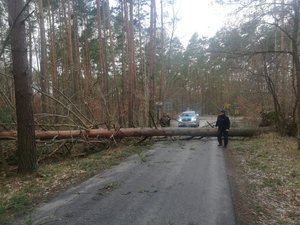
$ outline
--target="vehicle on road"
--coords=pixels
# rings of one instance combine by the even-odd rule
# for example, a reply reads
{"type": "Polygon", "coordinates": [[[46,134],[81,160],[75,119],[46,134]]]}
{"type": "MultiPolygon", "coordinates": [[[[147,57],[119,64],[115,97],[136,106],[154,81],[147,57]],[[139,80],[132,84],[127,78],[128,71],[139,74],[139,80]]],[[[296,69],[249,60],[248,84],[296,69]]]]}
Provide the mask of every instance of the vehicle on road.
{"type": "Polygon", "coordinates": [[[199,114],[198,114],[194,111],[185,111],[181,113],[178,118],[178,127],[199,127],[200,120],[199,118],[199,114]]]}

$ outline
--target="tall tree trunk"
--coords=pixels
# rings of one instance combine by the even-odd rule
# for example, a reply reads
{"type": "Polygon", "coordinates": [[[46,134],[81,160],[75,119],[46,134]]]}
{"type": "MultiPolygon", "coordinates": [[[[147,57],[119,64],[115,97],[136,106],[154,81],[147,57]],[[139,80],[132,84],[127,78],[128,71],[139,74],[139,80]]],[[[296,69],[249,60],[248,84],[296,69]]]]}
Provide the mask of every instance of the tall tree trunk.
{"type": "Polygon", "coordinates": [[[156,0],[151,0],[150,11],[150,32],[149,53],[149,75],[150,81],[149,86],[150,84],[150,88],[149,111],[150,116],[149,119],[149,126],[151,126],[153,122],[153,118],[155,117],[155,56],[156,48],[155,44],[156,40],[156,0]]]}
{"type": "MultiPolygon", "coordinates": [[[[161,0],[160,4],[161,6],[161,59],[160,78],[159,97],[159,102],[161,102],[160,108],[161,107],[163,107],[165,92],[165,73],[166,69],[165,54],[165,47],[164,27],[164,15],[163,4],[163,0],[161,0]]],[[[161,116],[160,113],[162,112],[159,112],[159,115],[156,116],[160,117],[161,116]]]]}
{"type": "MultiPolygon", "coordinates": [[[[28,18],[28,40],[29,56],[29,69],[30,73],[32,73],[33,63],[33,56],[32,52],[33,44],[33,35],[32,35],[34,27],[33,26],[33,21],[32,23],[31,18],[28,18]]],[[[26,12],[28,14],[30,14],[30,10],[28,6],[26,12]]]]}
{"type": "Polygon", "coordinates": [[[84,57],[84,72],[85,76],[84,83],[84,95],[85,99],[87,99],[94,95],[94,88],[92,76],[91,71],[91,65],[90,52],[88,44],[87,30],[85,28],[84,34],[83,32],[84,44],[84,54],[83,59],[84,57]]]}
{"type": "Polygon", "coordinates": [[[11,43],[13,66],[13,72],[15,88],[17,123],[18,137],[17,146],[18,172],[23,174],[33,172],[37,167],[36,147],[35,140],[35,131],[32,107],[32,99],[33,95],[32,88],[32,76],[29,72],[26,45],[26,39],[24,15],[24,4],[23,0],[9,0],[8,3],[9,18],[12,28],[11,39],[11,43]]]}
{"type": "MultiPolygon", "coordinates": [[[[50,40],[50,48],[51,74],[51,83],[52,85],[51,90],[54,98],[58,98],[58,94],[57,91],[58,87],[57,70],[57,56],[56,45],[56,41],[55,36],[56,38],[55,25],[54,27],[55,22],[54,13],[52,7],[50,3],[50,0],[48,0],[48,4],[50,7],[49,11],[48,12],[48,17],[50,28],[49,34],[50,40]]],[[[54,113],[57,114],[57,107],[56,103],[52,103],[54,104],[53,107],[54,113]]]]}
{"type": "MultiPolygon", "coordinates": [[[[106,16],[107,8],[106,0],[104,0],[102,4],[102,19],[103,27],[102,25],[103,31],[103,43],[102,47],[103,49],[102,53],[103,55],[103,59],[104,79],[105,91],[104,93],[107,97],[108,95],[108,101],[110,101],[109,96],[110,89],[109,91],[110,84],[109,86],[108,66],[108,62],[107,57],[108,59],[107,52],[107,23],[106,19],[107,20],[106,16]]],[[[110,105],[107,105],[108,108],[106,109],[110,111],[110,105]]],[[[106,120],[110,120],[108,118],[107,116],[106,120]]]]}
{"type": "MultiPolygon", "coordinates": [[[[76,10],[72,10],[75,12],[73,12],[71,17],[73,22],[73,29],[74,45],[73,50],[74,48],[74,57],[73,61],[75,62],[74,67],[74,74],[73,87],[75,91],[75,97],[74,99],[76,104],[78,104],[81,102],[83,95],[82,85],[81,78],[81,63],[79,45],[79,37],[78,22],[78,18],[76,10]]],[[[76,4],[77,4],[76,1],[73,1],[73,8],[78,8],[76,4]]]]}
{"type": "Polygon", "coordinates": [[[44,93],[47,93],[46,81],[47,69],[47,50],[46,41],[45,28],[44,13],[43,8],[44,10],[43,4],[43,0],[39,0],[38,2],[39,16],[40,35],[41,43],[41,50],[40,69],[41,69],[40,76],[40,84],[42,93],[41,98],[41,109],[43,113],[47,112],[47,99],[44,93]]]}
{"type": "Polygon", "coordinates": [[[294,10],[294,22],[293,31],[292,48],[293,62],[296,76],[297,82],[297,118],[298,136],[298,148],[300,151],[300,62],[298,49],[299,33],[299,25],[300,19],[299,6],[299,2],[298,0],[294,0],[293,4],[294,10]]]}
{"type": "MultiPolygon", "coordinates": [[[[127,34],[128,40],[128,52],[129,66],[128,70],[129,88],[129,95],[128,114],[128,123],[129,127],[134,127],[134,121],[135,101],[135,77],[136,79],[135,70],[135,52],[134,41],[133,20],[133,1],[131,0],[129,2],[129,18],[130,16],[128,23],[128,36],[127,34]]],[[[126,8],[125,11],[126,13],[126,8]]]]}
{"type": "Polygon", "coordinates": [[[128,15],[125,13],[126,1],[121,0],[120,4],[121,8],[121,12],[123,20],[121,21],[123,22],[121,38],[122,48],[122,55],[121,62],[122,66],[121,75],[122,79],[121,88],[121,117],[120,121],[123,126],[127,125],[126,124],[126,118],[128,113],[128,111],[126,115],[126,100],[128,88],[128,83],[126,80],[127,74],[128,60],[127,53],[128,51],[126,39],[126,35],[127,25],[128,15]]]}
{"type": "MultiPolygon", "coordinates": [[[[143,99],[140,111],[142,115],[141,119],[144,122],[140,123],[144,126],[146,126],[149,116],[149,95],[148,86],[149,88],[148,82],[148,78],[146,69],[147,69],[145,61],[145,53],[143,49],[143,41],[142,30],[142,26],[141,22],[139,22],[138,27],[139,47],[139,78],[142,79],[142,93],[143,99]]],[[[138,14],[138,20],[141,21],[141,0],[138,0],[137,12],[138,14]]]]}
{"type": "Polygon", "coordinates": [[[71,86],[67,87],[70,91],[70,99],[77,101],[77,96],[76,92],[78,91],[76,88],[75,66],[74,63],[74,51],[73,47],[72,30],[74,18],[73,11],[72,2],[68,0],[63,0],[68,3],[67,4],[66,11],[67,9],[66,18],[66,30],[67,50],[67,55],[69,67],[68,69],[69,73],[69,80],[68,84],[71,80],[71,86]]]}
{"type": "Polygon", "coordinates": [[[110,47],[110,53],[112,66],[112,70],[113,88],[114,90],[112,99],[116,101],[112,101],[117,103],[117,109],[118,121],[120,121],[121,110],[120,103],[119,94],[119,90],[116,77],[116,69],[115,56],[114,45],[112,29],[111,25],[111,21],[110,6],[109,0],[107,0],[108,8],[108,27],[109,31],[110,47]]]}
{"type": "Polygon", "coordinates": [[[71,100],[75,97],[76,93],[77,90],[75,90],[74,85],[74,78],[75,80],[74,73],[73,49],[72,40],[72,21],[71,2],[66,0],[62,0],[63,14],[64,19],[65,37],[64,37],[66,41],[66,49],[64,49],[64,72],[63,85],[68,97],[70,97],[71,100]]]}
{"type": "MultiPolygon", "coordinates": [[[[97,22],[98,40],[98,50],[99,58],[98,67],[99,75],[98,80],[100,83],[100,92],[104,93],[103,92],[105,87],[105,70],[104,55],[103,44],[102,35],[103,37],[102,31],[102,27],[101,8],[101,4],[102,0],[96,0],[97,8],[97,22]]],[[[99,118],[104,119],[105,112],[104,105],[103,101],[101,101],[102,110],[102,114],[99,118]]]]}

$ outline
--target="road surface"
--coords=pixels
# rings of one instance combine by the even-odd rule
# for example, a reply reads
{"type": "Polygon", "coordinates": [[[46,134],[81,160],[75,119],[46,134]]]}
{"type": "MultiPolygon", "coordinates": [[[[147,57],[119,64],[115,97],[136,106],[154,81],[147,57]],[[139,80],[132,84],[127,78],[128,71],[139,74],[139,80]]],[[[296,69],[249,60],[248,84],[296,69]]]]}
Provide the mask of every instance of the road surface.
{"type": "Polygon", "coordinates": [[[61,225],[236,225],[235,218],[229,183],[227,177],[224,154],[225,149],[217,147],[216,138],[202,138],[204,139],[181,140],[168,140],[154,144],[151,149],[140,155],[132,156],[122,163],[61,194],[51,201],[37,209],[30,217],[32,224],[61,225]]]}

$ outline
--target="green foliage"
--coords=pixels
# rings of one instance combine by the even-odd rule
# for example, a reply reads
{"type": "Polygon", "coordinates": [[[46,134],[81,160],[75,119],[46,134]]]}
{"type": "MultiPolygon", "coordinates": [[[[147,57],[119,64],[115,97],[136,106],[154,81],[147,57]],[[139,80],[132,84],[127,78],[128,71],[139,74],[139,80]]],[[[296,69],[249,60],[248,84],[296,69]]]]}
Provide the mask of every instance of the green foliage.
{"type": "Polygon", "coordinates": [[[84,161],[80,163],[79,166],[80,169],[88,171],[89,170],[94,170],[97,166],[97,164],[93,161],[84,161]]]}
{"type": "Polygon", "coordinates": [[[6,213],[5,205],[4,207],[3,202],[0,202],[0,222],[1,224],[5,224],[5,220],[7,220],[3,217],[5,217],[5,211],[6,213]]]}
{"type": "Polygon", "coordinates": [[[260,126],[264,127],[267,126],[275,125],[276,121],[276,114],[273,110],[272,112],[262,112],[261,115],[261,121],[260,126]]]}
{"type": "Polygon", "coordinates": [[[265,179],[264,180],[263,185],[267,187],[272,187],[276,188],[278,186],[282,186],[284,183],[284,181],[278,178],[267,178],[265,179]]]}
{"type": "Polygon", "coordinates": [[[13,122],[13,118],[12,113],[13,113],[11,109],[7,107],[3,106],[1,106],[0,109],[0,122],[8,124],[13,122]]]}
{"type": "Polygon", "coordinates": [[[20,213],[24,212],[24,211],[31,203],[31,201],[28,195],[29,194],[27,194],[23,192],[18,192],[20,193],[15,194],[10,200],[6,207],[6,209],[11,210],[15,212],[20,213]]]}

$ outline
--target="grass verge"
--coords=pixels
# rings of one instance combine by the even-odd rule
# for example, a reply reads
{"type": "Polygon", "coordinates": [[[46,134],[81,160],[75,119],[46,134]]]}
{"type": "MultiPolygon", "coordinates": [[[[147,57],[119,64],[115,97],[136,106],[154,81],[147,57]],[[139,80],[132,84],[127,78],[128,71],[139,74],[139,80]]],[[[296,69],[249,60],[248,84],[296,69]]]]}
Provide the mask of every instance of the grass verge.
{"type": "Polygon", "coordinates": [[[299,225],[300,217],[300,152],[297,148],[297,142],[295,138],[284,137],[271,133],[255,138],[231,142],[231,148],[228,152],[230,164],[234,171],[232,175],[235,184],[236,206],[237,215],[239,223],[244,225],[263,224],[270,224],[299,225]]]}
{"type": "Polygon", "coordinates": [[[46,160],[49,162],[40,164],[37,172],[31,175],[21,176],[15,173],[11,173],[8,177],[0,176],[0,224],[3,225],[10,224],[16,216],[20,216],[30,211],[38,204],[52,197],[59,192],[96,174],[103,170],[120,163],[125,158],[133,154],[139,154],[151,144],[148,140],[141,145],[122,145],[95,153],[82,158],[76,158],[52,161],[46,160]]]}

